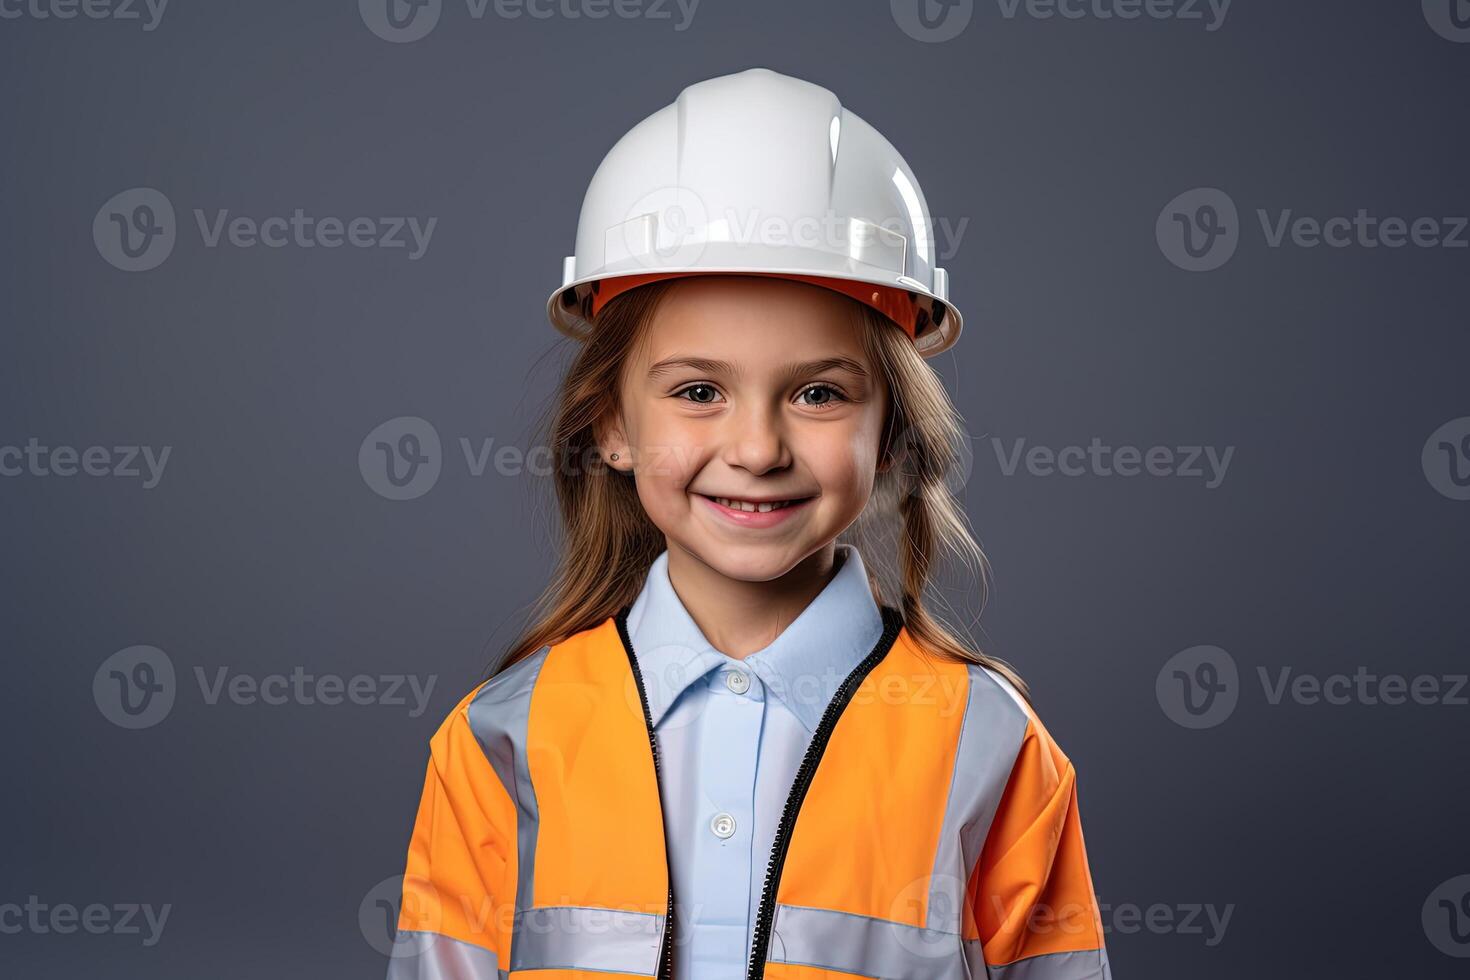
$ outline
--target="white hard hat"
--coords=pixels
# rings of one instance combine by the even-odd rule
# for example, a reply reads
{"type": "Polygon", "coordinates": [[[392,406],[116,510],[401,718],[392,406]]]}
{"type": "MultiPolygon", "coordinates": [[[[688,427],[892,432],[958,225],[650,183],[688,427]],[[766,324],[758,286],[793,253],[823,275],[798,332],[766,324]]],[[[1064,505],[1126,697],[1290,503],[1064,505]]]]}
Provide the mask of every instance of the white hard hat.
{"type": "Polygon", "coordinates": [[[761,67],[688,85],[675,101],[637,124],[612,147],[595,172],[580,209],[575,255],[564,258],[561,286],[548,298],[551,323],[568,335],[583,339],[590,329],[589,319],[612,292],[653,279],[712,273],[763,274],[802,279],[837,289],[885,312],[913,338],[920,353],[929,357],[951,347],[960,333],[962,317],[949,303],[947,272],[936,266],[931,215],[912,171],[892,144],[824,87],[761,67]]]}

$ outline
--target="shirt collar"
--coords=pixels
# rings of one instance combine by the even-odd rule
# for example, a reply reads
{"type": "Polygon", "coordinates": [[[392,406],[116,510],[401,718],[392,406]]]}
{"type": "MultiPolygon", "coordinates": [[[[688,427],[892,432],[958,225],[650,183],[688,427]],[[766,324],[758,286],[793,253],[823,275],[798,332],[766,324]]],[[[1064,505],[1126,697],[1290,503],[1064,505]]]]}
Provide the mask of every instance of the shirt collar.
{"type": "Polygon", "coordinates": [[[687,687],[720,666],[742,664],[758,676],[770,692],[780,698],[809,731],[814,731],[840,683],[875,647],[883,632],[882,614],[872,594],[860,553],[851,545],[839,544],[836,549],[842,565],[827,586],[770,645],[742,659],[731,657],[711,646],[675,592],[668,577],[668,551],[664,551],[650,566],[644,585],[629,611],[627,627],[645,687],[651,719],[655,726],[687,687]]]}

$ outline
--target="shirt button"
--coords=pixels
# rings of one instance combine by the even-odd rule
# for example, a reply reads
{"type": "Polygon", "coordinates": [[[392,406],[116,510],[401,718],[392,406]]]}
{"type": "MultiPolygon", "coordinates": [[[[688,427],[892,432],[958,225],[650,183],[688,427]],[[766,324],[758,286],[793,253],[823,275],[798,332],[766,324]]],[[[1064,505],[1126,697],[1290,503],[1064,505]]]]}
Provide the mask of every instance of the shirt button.
{"type": "Polygon", "coordinates": [[[735,818],[727,812],[722,812],[715,815],[710,824],[712,832],[721,839],[727,839],[735,833],[735,818]]]}
{"type": "Polygon", "coordinates": [[[750,680],[748,675],[742,671],[732,670],[725,673],[725,683],[728,689],[734,693],[739,694],[743,694],[749,690],[750,686],[750,680]]]}

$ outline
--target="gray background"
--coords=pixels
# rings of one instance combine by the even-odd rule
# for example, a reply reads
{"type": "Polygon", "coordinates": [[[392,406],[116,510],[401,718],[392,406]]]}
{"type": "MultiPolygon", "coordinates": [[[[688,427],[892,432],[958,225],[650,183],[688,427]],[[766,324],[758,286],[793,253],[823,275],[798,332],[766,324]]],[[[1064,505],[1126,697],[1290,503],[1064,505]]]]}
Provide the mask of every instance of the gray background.
{"type": "MultiPolygon", "coordinates": [[[[936,360],[975,441],[964,502],[996,573],[978,638],[1027,677],[1046,723],[1078,767],[1083,824],[1117,978],[1461,977],[1467,963],[1436,948],[1420,913],[1434,889],[1469,870],[1466,706],[1270,703],[1256,672],[1463,674],[1469,504],[1438,492],[1420,454],[1432,431],[1470,413],[1464,304],[1470,249],[1268,246],[1254,214],[1445,216],[1470,214],[1464,129],[1470,46],[1438,35],[1418,3],[1236,0],[1218,30],[1184,19],[1006,18],[991,0],[955,38],[935,44],[908,36],[885,2],[703,2],[684,31],[672,20],[473,17],[455,0],[423,40],[391,44],[369,31],[354,2],[171,2],[155,31],[123,20],[1,19],[0,445],[172,446],[162,481],[29,473],[1,478],[4,791],[0,796],[0,902],[172,905],[158,944],[125,934],[0,933],[0,975],[34,977],[379,977],[387,966],[357,922],[364,895],[401,869],[430,732],[503,650],[550,569],[547,480],[467,469],[458,439],[528,448],[568,351],[543,318],[591,171],[616,138],[691,82],[759,64],[823,84],[893,141],[917,173],[933,214],[970,223],[947,267],[967,325],[958,347],[936,360]],[[192,210],[286,216],[298,207],[313,215],[438,217],[428,253],[412,262],[401,248],[206,248],[192,210]],[[1236,447],[1225,479],[1004,473],[992,442],[1085,446],[1094,436],[1111,445],[1236,447]],[[437,679],[427,712],[392,705],[206,703],[193,673],[414,674],[437,679]],[[103,202],[134,186],[160,189],[178,212],[178,243],[157,269],[129,274],[105,262],[90,231],[103,202]],[[1240,209],[1239,249],[1215,272],[1177,269],[1155,240],[1154,223],[1170,199],[1197,186],[1223,189],[1240,209]],[[401,415],[429,420],[445,444],[438,484],[407,502],[378,495],[356,462],[365,435],[401,415]],[[110,723],[91,689],[104,659],[138,643],[165,650],[179,675],[168,718],[136,732],[110,723]],[[1170,656],[1205,643],[1227,650],[1241,673],[1233,715],[1199,731],[1172,722],[1155,685],[1170,656]],[[1181,927],[1193,905],[1233,907],[1223,938],[1181,927]],[[1119,912],[1157,905],[1174,925],[1151,927],[1119,912]]],[[[975,587],[952,600],[973,614],[975,587]]]]}

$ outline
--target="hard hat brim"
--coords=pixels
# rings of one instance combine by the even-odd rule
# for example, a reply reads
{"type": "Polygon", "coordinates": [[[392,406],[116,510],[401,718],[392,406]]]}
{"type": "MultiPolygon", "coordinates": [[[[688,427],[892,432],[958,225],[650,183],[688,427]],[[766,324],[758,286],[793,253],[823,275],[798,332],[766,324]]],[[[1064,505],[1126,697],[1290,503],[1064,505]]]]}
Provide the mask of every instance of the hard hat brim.
{"type": "Polygon", "coordinates": [[[647,256],[626,259],[565,283],[548,296],[547,310],[550,321],[561,333],[578,340],[585,339],[592,326],[582,314],[583,299],[594,282],[623,277],[656,274],[745,274],[819,277],[904,290],[912,294],[926,324],[912,338],[921,356],[931,357],[948,350],[958,340],[963,324],[961,314],[947,299],[924,288],[917,280],[817,250],[766,245],[757,246],[712,243],[702,246],[698,262],[662,266],[649,261],[647,256]]]}

